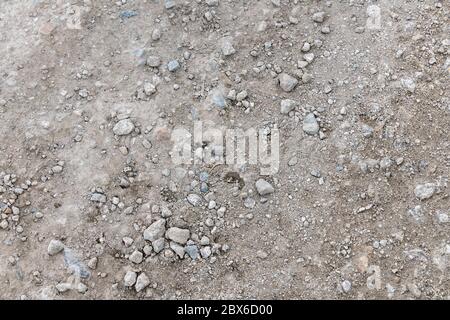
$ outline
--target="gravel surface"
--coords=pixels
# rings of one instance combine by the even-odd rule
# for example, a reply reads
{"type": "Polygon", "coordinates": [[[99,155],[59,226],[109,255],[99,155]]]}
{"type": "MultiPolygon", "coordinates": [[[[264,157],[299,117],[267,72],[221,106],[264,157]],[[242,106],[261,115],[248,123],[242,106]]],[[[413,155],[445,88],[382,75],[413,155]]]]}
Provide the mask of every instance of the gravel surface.
{"type": "Polygon", "coordinates": [[[450,6],[447,0],[312,1],[306,0],[77,0],[73,1],[26,0],[0,2],[0,299],[450,299],[450,90],[450,6]]]}

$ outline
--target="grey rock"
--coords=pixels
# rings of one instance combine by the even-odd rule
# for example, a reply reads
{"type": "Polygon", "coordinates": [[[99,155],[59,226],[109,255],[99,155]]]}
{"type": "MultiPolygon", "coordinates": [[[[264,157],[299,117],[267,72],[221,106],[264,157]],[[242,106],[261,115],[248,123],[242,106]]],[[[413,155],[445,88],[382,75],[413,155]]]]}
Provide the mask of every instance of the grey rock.
{"type": "Polygon", "coordinates": [[[95,270],[97,268],[98,258],[96,257],[94,257],[90,259],[87,264],[90,269],[95,270]]]}
{"type": "Polygon", "coordinates": [[[125,10],[120,13],[120,18],[123,19],[127,19],[138,15],[139,14],[135,11],[131,10],[125,10]]]}
{"type": "Polygon", "coordinates": [[[129,256],[129,260],[134,263],[136,264],[140,264],[143,260],[143,253],[137,250],[136,250],[129,256]]]}
{"type": "Polygon", "coordinates": [[[74,251],[66,247],[65,247],[63,252],[64,254],[64,261],[68,269],[72,271],[72,273],[82,278],[88,278],[90,277],[90,273],[88,268],[81,260],[74,251]]]}
{"type": "Polygon", "coordinates": [[[147,82],[145,82],[143,87],[144,93],[148,96],[153,95],[157,90],[156,91],[156,86],[151,83],[147,82]]]}
{"type": "Polygon", "coordinates": [[[165,7],[166,9],[170,9],[176,6],[176,4],[174,0],[164,0],[165,7]]]}
{"type": "Polygon", "coordinates": [[[409,215],[417,222],[423,222],[425,218],[424,213],[422,206],[418,205],[413,208],[408,210],[408,215],[409,215]]]}
{"type": "Polygon", "coordinates": [[[146,62],[148,66],[153,67],[159,67],[161,65],[161,61],[160,57],[156,56],[149,56],[146,62]]]}
{"type": "Polygon", "coordinates": [[[320,170],[316,169],[312,169],[310,173],[313,177],[320,178],[321,176],[320,170]]]}
{"type": "Polygon", "coordinates": [[[170,72],[174,72],[178,70],[180,68],[180,64],[179,64],[178,60],[171,60],[167,65],[167,67],[170,72]]]}
{"type": "Polygon", "coordinates": [[[57,254],[63,250],[64,249],[64,245],[61,241],[54,239],[52,239],[49,244],[47,250],[48,254],[52,256],[57,254]]]}
{"type": "Polygon", "coordinates": [[[262,196],[264,196],[270,194],[274,192],[274,188],[273,187],[270,183],[263,179],[260,179],[256,181],[255,186],[257,190],[258,193],[262,196]]]}
{"type": "Polygon", "coordinates": [[[341,286],[344,292],[347,293],[350,291],[352,286],[350,281],[346,280],[344,280],[341,284],[341,286]]]}
{"type": "Polygon", "coordinates": [[[157,253],[161,252],[164,248],[165,244],[165,240],[164,238],[160,238],[152,242],[152,246],[155,253],[157,253]]]}
{"type": "Polygon", "coordinates": [[[447,223],[449,223],[450,222],[450,218],[448,214],[443,212],[438,212],[437,214],[437,218],[438,222],[442,224],[447,223]]]}
{"type": "Polygon", "coordinates": [[[294,111],[295,105],[296,107],[296,103],[294,100],[288,99],[284,99],[281,101],[280,108],[280,112],[283,114],[289,114],[293,109],[294,111]]]}
{"type": "Polygon", "coordinates": [[[232,44],[232,40],[231,37],[227,37],[223,39],[221,49],[223,55],[225,56],[229,56],[233,55],[236,51],[232,44]]]}
{"type": "Polygon", "coordinates": [[[210,243],[210,239],[207,236],[203,236],[200,240],[200,244],[204,246],[207,245],[211,244],[210,243]]]}
{"type": "Polygon", "coordinates": [[[73,287],[71,283],[59,283],[55,286],[57,290],[57,291],[61,293],[67,292],[67,291],[72,289],[73,287]]]}
{"type": "Polygon", "coordinates": [[[170,248],[177,254],[180,259],[183,259],[184,257],[185,252],[185,248],[179,244],[175,242],[170,242],[170,248]]]}
{"type": "Polygon", "coordinates": [[[199,251],[197,246],[195,245],[187,245],[185,248],[185,250],[189,257],[193,260],[194,260],[198,259],[199,255],[199,251]]]}
{"type": "Polygon", "coordinates": [[[144,231],[143,235],[144,239],[152,242],[163,237],[165,233],[165,219],[161,219],[153,223],[144,231]]]}
{"type": "Polygon", "coordinates": [[[130,134],[134,129],[135,127],[133,123],[130,119],[124,119],[117,122],[117,123],[113,128],[113,132],[115,135],[122,136],[130,134]]]}
{"type": "Polygon", "coordinates": [[[196,206],[197,206],[201,205],[202,201],[202,199],[199,195],[195,194],[190,194],[187,196],[187,200],[191,205],[196,206]]]}
{"type": "Polygon", "coordinates": [[[150,279],[148,277],[143,271],[137,278],[136,282],[135,287],[136,292],[139,292],[146,288],[150,283],[150,279]]]}
{"type": "Polygon", "coordinates": [[[87,292],[88,288],[85,284],[80,282],[80,284],[79,282],[76,286],[77,293],[78,292],[82,294],[85,294],[83,293],[87,292]]]}
{"type": "Polygon", "coordinates": [[[136,282],[137,276],[136,272],[132,271],[127,271],[124,277],[124,286],[129,287],[133,286],[136,282]]]}
{"type": "Polygon", "coordinates": [[[218,89],[217,91],[213,92],[212,97],[212,101],[214,104],[215,105],[221,109],[225,108],[226,104],[224,95],[218,89]]]}
{"type": "Polygon", "coordinates": [[[313,75],[309,73],[305,72],[302,76],[302,82],[306,84],[306,83],[310,83],[313,79],[313,75]]]}
{"type": "Polygon", "coordinates": [[[183,229],[176,227],[172,227],[168,229],[166,233],[166,238],[167,238],[180,244],[185,244],[188,240],[190,235],[190,231],[187,229],[183,229]]]}
{"type": "Polygon", "coordinates": [[[293,157],[288,161],[288,165],[290,166],[294,166],[298,163],[298,159],[297,157],[293,157]]]}
{"type": "Polygon", "coordinates": [[[209,190],[208,184],[205,182],[201,182],[200,189],[201,192],[203,193],[207,193],[209,190]]]}
{"type": "Polygon", "coordinates": [[[256,252],[256,256],[261,259],[266,259],[268,256],[267,252],[263,251],[264,250],[259,250],[256,252]]]}
{"type": "Polygon", "coordinates": [[[414,191],[417,198],[423,201],[424,200],[426,200],[432,197],[436,191],[436,187],[435,184],[431,183],[424,183],[426,184],[421,184],[417,185],[414,191]]]}
{"type": "Polygon", "coordinates": [[[53,169],[51,169],[53,173],[61,173],[63,171],[63,167],[58,165],[55,166],[51,168],[53,169]]]}
{"type": "Polygon", "coordinates": [[[302,47],[301,51],[306,52],[308,52],[311,48],[311,47],[310,43],[306,42],[305,42],[302,47]]]}
{"type": "Polygon", "coordinates": [[[107,199],[105,195],[101,193],[92,193],[90,199],[91,201],[96,202],[105,203],[107,199]]]}
{"type": "Polygon", "coordinates": [[[218,6],[219,4],[219,0],[206,0],[206,3],[207,5],[212,7],[213,6],[218,6]]]}
{"type": "Polygon", "coordinates": [[[236,100],[238,101],[242,101],[247,98],[248,94],[246,90],[244,90],[240,92],[236,95],[236,100]]]}
{"type": "Polygon", "coordinates": [[[299,60],[297,63],[297,67],[301,69],[305,69],[307,67],[309,63],[307,61],[303,60],[299,60]]]}
{"type": "Polygon", "coordinates": [[[149,245],[145,245],[143,249],[143,251],[145,256],[149,256],[153,251],[153,247],[149,245]]]}
{"type": "Polygon", "coordinates": [[[204,171],[202,171],[201,173],[200,171],[199,177],[200,181],[205,182],[207,182],[209,177],[209,176],[208,172],[204,171]]]}
{"type": "Polygon", "coordinates": [[[281,88],[286,92],[290,92],[295,88],[298,83],[298,80],[295,78],[286,73],[283,73],[279,75],[279,83],[281,88]]]}
{"type": "Polygon", "coordinates": [[[281,3],[281,1],[279,0],[271,0],[272,4],[276,7],[280,7],[281,3]]]}
{"type": "Polygon", "coordinates": [[[163,218],[167,218],[173,215],[172,211],[167,207],[165,206],[163,206],[161,210],[161,215],[163,218]]]}
{"type": "Polygon", "coordinates": [[[313,113],[310,113],[304,118],[303,123],[303,131],[308,134],[311,135],[316,135],[319,131],[320,128],[318,123],[313,113]]]}
{"type": "Polygon", "coordinates": [[[361,127],[361,131],[363,136],[367,138],[373,135],[374,129],[368,125],[367,124],[363,124],[361,127]]]}
{"type": "Polygon", "coordinates": [[[158,41],[161,37],[161,33],[160,29],[154,29],[152,33],[152,40],[154,41],[158,41]]]}
{"type": "Polygon", "coordinates": [[[402,78],[401,81],[402,86],[409,92],[412,93],[414,93],[416,88],[416,85],[413,79],[408,77],[404,78],[402,78]]]}
{"type": "Polygon", "coordinates": [[[313,53],[308,53],[303,56],[304,60],[308,62],[309,65],[314,60],[315,56],[313,53]]]}
{"type": "Polygon", "coordinates": [[[324,21],[325,17],[325,12],[321,11],[322,12],[317,12],[313,14],[312,18],[314,22],[321,23],[324,21]]]}
{"type": "Polygon", "coordinates": [[[255,207],[256,203],[256,202],[253,198],[249,197],[247,197],[244,201],[244,206],[247,208],[251,209],[255,207]]]}
{"type": "Polygon", "coordinates": [[[203,258],[205,259],[211,256],[212,250],[211,252],[211,247],[209,246],[205,246],[200,249],[200,253],[202,257],[203,258]]]}
{"type": "Polygon", "coordinates": [[[227,96],[227,100],[228,99],[233,101],[236,100],[236,90],[232,89],[231,89],[228,94],[227,96]]]}

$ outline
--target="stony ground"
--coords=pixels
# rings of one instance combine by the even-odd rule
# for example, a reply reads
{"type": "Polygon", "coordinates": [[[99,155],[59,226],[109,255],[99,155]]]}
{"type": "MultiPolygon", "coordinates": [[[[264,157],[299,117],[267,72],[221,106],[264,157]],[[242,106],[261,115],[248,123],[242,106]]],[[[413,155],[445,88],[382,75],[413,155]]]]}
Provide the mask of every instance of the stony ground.
{"type": "MultiPolygon", "coordinates": [[[[0,6],[0,297],[6,299],[216,299],[231,298],[288,299],[450,299],[450,132],[449,78],[450,74],[450,3],[446,0],[342,0],[338,1],[264,0],[2,0],[0,6]],[[257,128],[280,133],[279,171],[262,177],[259,165],[173,164],[171,133],[180,125],[190,129],[196,119],[215,127],[257,128]]],[[[196,147],[221,155],[207,140],[196,147]]]]}

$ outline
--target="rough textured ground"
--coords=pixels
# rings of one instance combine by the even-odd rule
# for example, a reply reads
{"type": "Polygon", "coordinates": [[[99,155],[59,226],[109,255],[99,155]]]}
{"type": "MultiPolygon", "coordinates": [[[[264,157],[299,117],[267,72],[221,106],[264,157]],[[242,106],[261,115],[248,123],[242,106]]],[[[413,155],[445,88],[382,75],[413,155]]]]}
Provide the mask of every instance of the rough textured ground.
{"type": "MultiPolygon", "coordinates": [[[[449,25],[450,6],[448,0],[342,1],[260,0],[172,0],[175,6],[167,9],[163,0],[1,0],[0,11],[0,297],[6,299],[169,299],[181,298],[340,299],[448,299],[450,295],[450,204],[448,180],[450,174],[449,25]],[[180,125],[191,129],[194,119],[224,127],[280,129],[280,168],[273,176],[261,176],[259,165],[175,165],[171,159],[171,131],[180,125]],[[260,196],[254,184],[261,177],[273,186],[273,192],[260,196]],[[370,4],[380,8],[380,28],[373,28],[372,20],[370,4]],[[294,100],[293,109],[281,110],[282,99],[294,100]],[[171,60],[177,60],[180,68],[169,72],[171,60]],[[290,92],[289,81],[299,81],[290,92]]],[[[201,147],[210,151],[207,141],[201,147]]]]}

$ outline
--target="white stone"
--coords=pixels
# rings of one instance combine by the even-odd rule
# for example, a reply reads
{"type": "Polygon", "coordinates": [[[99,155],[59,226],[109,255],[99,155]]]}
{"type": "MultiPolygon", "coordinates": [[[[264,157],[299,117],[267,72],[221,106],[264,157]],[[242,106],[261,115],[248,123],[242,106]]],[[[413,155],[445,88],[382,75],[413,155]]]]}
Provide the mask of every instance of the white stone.
{"type": "Polygon", "coordinates": [[[274,192],[274,189],[272,185],[268,182],[263,179],[259,179],[255,184],[257,191],[261,196],[264,196],[270,194],[274,192]]]}

